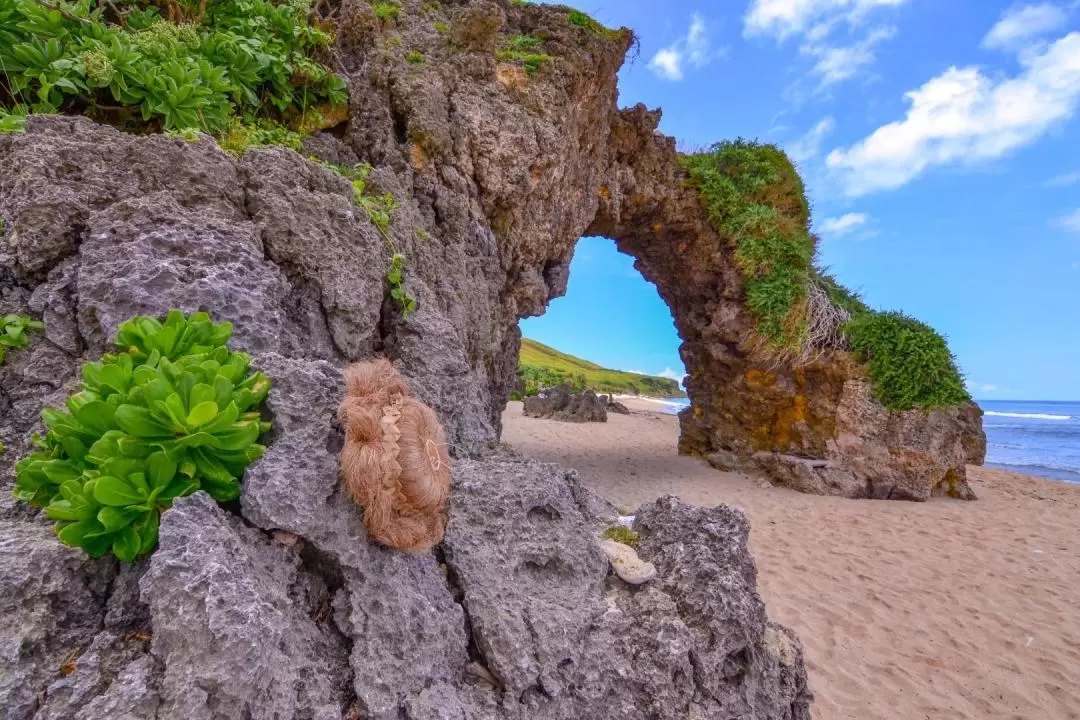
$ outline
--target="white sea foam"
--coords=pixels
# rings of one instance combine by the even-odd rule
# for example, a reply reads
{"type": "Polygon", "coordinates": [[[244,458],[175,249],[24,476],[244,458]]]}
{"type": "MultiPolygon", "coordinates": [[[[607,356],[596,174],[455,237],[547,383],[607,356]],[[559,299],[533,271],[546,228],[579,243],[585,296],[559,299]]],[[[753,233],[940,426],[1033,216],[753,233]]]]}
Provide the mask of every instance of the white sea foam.
{"type": "Polygon", "coordinates": [[[1033,413],[1014,413],[1006,412],[986,411],[985,415],[989,416],[1014,418],[1037,419],[1046,420],[1065,421],[1070,420],[1073,416],[1065,415],[1060,415],[1033,413]]]}

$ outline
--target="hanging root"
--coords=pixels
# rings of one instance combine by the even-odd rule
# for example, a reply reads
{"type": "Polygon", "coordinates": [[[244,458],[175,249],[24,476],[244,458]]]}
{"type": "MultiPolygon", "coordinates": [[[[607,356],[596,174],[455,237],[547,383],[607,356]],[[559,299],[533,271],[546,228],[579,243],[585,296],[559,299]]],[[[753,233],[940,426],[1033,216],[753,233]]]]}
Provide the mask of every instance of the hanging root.
{"type": "Polygon", "coordinates": [[[834,304],[819,283],[812,279],[807,284],[807,334],[803,344],[803,350],[798,364],[805,364],[817,359],[826,351],[834,349],[846,349],[847,341],[842,328],[851,318],[850,312],[834,304]]]}
{"type": "Polygon", "coordinates": [[[798,347],[778,347],[768,339],[751,329],[743,339],[744,346],[765,365],[773,369],[784,366],[803,367],[814,363],[831,350],[846,350],[851,348],[843,331],[844,325],[852,318],[849,311],[834,304],[825,290],[814,276],[807,281],[806,297],[789,312],[788,320],[800,338],[798,347]]]}
{"type": "Polygon", "coordinates": [[[371,538],[390,548],[412,552],[426,551],[442,540],[446,524],[445,507],[450,489],[450,469],[445,434],[432,410],[412,396],[410,388],[387,360],[355,364],[345,370],[346,394],[337,412],[345,427],[346,440],[340,457],[341,477],[350,494],[363,508],[363,519],[371,538]]]}

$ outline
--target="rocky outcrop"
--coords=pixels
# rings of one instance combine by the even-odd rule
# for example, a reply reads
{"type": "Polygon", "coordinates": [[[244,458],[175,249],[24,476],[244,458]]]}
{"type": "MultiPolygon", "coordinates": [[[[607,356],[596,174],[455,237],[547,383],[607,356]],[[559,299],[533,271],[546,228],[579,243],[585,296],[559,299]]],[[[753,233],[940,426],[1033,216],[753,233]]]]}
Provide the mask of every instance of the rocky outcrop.
{"type": "Polygon", "coordinates": [[[607,422],[606,403],[592,391],[586,390],[580,393],[573,393],[568,385],[560,384],[541,391],[538,395],[525,398],[522,411],[526,417],[554,419],[558,421],[584,423],[589,422],[607,422]]]}
{"type": "Polygon", "coordinates": [[[605,406],[606,410],[618,414],[627,415],[632,414],[630,410],[625,404],[614,399],[614,397],[609,395],[601,395],[600,397],[605,406]]]}
{"type": "Polygon", "coordinates": [[[0,313],[33,313],[47,327],[0,367],[0,604],[0,704],[7,718],[317,718],[728,718],[805,720],[810,702],[799,644],[789,632],[770,623],[757,593],[744,516],[731,508],[697,509],[665,497],[637,515],[641,559],[655,566],[657,577],[638,589],[614,579],[596,537],[616,515],[566,471],[492,451],[516,368],[522,318],[541,313],[565,289],[574,243],[586,232],[613,237],[669,303],[682,339],[692,405],[683,415],[681,448],[742,469],[770,467],[812,489],[835,486],[850,495],[922,498],[939,491],[965,496],[964,463],[980,461],[985,449],[977,407],[921,415],[887,413],[868,395],[863,369],[841,352],[801,368],[767,366],[745,341],[748,324],[731,243],[711,230],[677,163],[673,141],[656,133],[660,115],[641,108],[617,110],[616,76],[633,35],[569,22],[568,8],[503,0],[403,1],[400,15],[381,21],[365,1],[344,0],[337,15],[338,68],[349,77],[351,121],[306,143],[305,150],[333,162],[370,162],[370,189],[394,194],[398,204],[385,237],[356,204],[350,181],[288,149],[256,149],[234,158],[206,137],[131,136],[77,117],[31,117],[26,133],[0,134],[0,313]],[[196,494],[163,515],[159,548],[149,560],[123,567],[58,545],[46,521],[9,494],[15,460],[27,454],[42,407],[62,405],[82,362],[99,357],[118,324],[134,314],[161,315],[174,306],[236,323],[234,341],[275,384],[266,404],[274,426],[267,453],[248,471],[240,501],[225,509],[196,494]],[[388,357],[444,424],[455,461],[448,533],[435,553],[392,553],[371,543],[337,476],[342,435],[333,418],[342,393],[341,366],[374,357],[388,357]],[[547,59],[534,74],[492,51],[523,33],[541,38],[547,59]],[[388,293],[391,248],[408,256],[405,285],[419,306],[405,317],[388,293]],[[403,49],[423,51],[425,64],[406,63],[403,49]]]}
{"type": "Polygon", "coordinates": [[[966,464],[981,464],[986,450],[980,410],[974,404],[929,412],[887,412],[870,392],[865,367],[844,351],[826,351],[810,363],[796,367],[762,354],[752,335],[753,320],[745,310],[741,275],[735,263],[733,241],[716,233],[707,220],[697,190],[685,183],[673,140],[657,132],[661,114],[640,106],[621,111],[613,124],[611,136],[612,164],[604,185],[597,189],[600,199],[597,217],[586,233],[614,238],[620,250],[636,258],[635,265],[655,286],[670,307],[683,344],[680,351],[688,372],[687,391],[693,405],[680,413],[680,452],[704,456],[721,469],[760,472],[802,491],[862,498],[926,499],[935,494],[974,499],[966,480],[966,464]]]}
{"type": "MultiPolygon", "coordinates": [[[[153,719],[237,717],[343,719],[536,718],[727,717],[809,719],[810,694],[797,640],[768,622],[754,583],[754,566],[746,547],[748,524],[740,512],[726,509],[696,510],[668,497],[638,514],[644,559],[654,562],[659,578],[637,591],[613,577],[597,536],[618,514],[585,488],[573,472],[503,453],[455,461],[449,532],[436,553],[407,554],[388,551],[367,539],[360,514],[337,479],[336,456],[343,439],[334,414],[344,385],[339,368],[325,361],[261,353],[253,361],[274,380],[267,407],[275,428],[267,454],[249,469],[239,507],[224,509],[201,493],[179,500],[162,517],[159,547],[147,561],[119,569],[115,560],[88,561],[80,551],[60,546],[43,520],[10,508],[0,526],[0,607],[4,628],[0,702],[7,718],[153,719]]],[[[38,340],[22,357],[24,368],[37,364],[49,341],[38,340]]]]}
{"type": "Polygon", "coordinates": [[[633,35],[571,24],[565,7],[487,0],[433,6],[406,0],[397,19],[382,23],[367,3],[348,0],[339,9],[340,70],[349,75],[351,121],[336,132],[309,140],[304,149],[335,162],[366,161],[375,166],[370,185],[399,199],[388,233],[392,246],[408,256],[406,287],[419,302],[417,311],[404,318],[388,296],[389,244],[353,203],[349,181],[284,149],[253,150],[237,161],[205,139],[134,137],[75,118],[33,118],[27,133],[0,136],[0,211],[7,222],[1,276],[23,296],[11,304],[45,314],[49,341],[65,353],[98,352],[121,318],[170,306],[210,309],[235,321],[248,348],[342,363],[385,354],[408,379],[420,399],[438,412],[457,454],[480,451],[499,438],[501,412],[515,380],[520,318],[541,314],[550,300],[564,293],[574,244],[584,233],[612,237],[669,304],[681,338],[692,408],[682,414],[681,452],[729,456],[740,469],[761,469],[760,453],[828,463],[851,475],[850,496],[924,497],[938,492],[970,497],[964,464],[951,448],[962,444],[967,461],[980,461],[981,428],[973,408],[932,413],[924,424],[889,413],[886,432],[845,431],[844,404],[865,384],[865,369],[844,352],[832,352],[801,368],[779,365],[755,353],[732,242],[709,227],[696,190],[686,184],[673,141],[658,133],[659,112],[617,108],[616,75],[633,35]],[[533,74],[493,51],[519,34],[541,38],[547,61],[533,74]],[[424,64],[408,64],[401,47],[423,52],[424,64]]]}

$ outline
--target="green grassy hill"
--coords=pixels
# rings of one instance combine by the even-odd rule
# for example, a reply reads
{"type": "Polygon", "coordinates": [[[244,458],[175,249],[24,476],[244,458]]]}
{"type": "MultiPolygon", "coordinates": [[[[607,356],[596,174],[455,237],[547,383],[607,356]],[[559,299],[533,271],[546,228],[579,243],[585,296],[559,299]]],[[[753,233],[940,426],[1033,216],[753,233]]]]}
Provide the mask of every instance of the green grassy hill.
{"type": "Polygon", "coordinates": [[[663,397],[686,397],[676,381],[666,378],[638,374],[604,368],[598,365],[564,353],[530,339],[523,338],[519,359],[519,374],[524,380],[527,395],[535,393],[542,387],[568,381],[576,390],[591,389],[599,393],[636,394],[663,397]]]}

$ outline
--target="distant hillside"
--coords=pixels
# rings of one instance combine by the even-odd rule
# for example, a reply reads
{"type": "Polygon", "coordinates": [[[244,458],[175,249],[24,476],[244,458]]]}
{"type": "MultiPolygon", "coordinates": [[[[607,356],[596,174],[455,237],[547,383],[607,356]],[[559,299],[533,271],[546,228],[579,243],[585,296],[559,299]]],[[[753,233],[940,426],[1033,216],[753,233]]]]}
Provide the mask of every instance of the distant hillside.
{"type": "Polygon", "coordinates": [[[685,394],[676,381],[666,378],[638,374],[604,368],[594,363],[566,354],[527,338],[523,338],[519,361],[519,375],[523,378],[527,395],[534,394],[542,387],[567,382],[579,390],[587,388],[601,393],[638,394],[662,397],[685,397],[685,394]]]}

